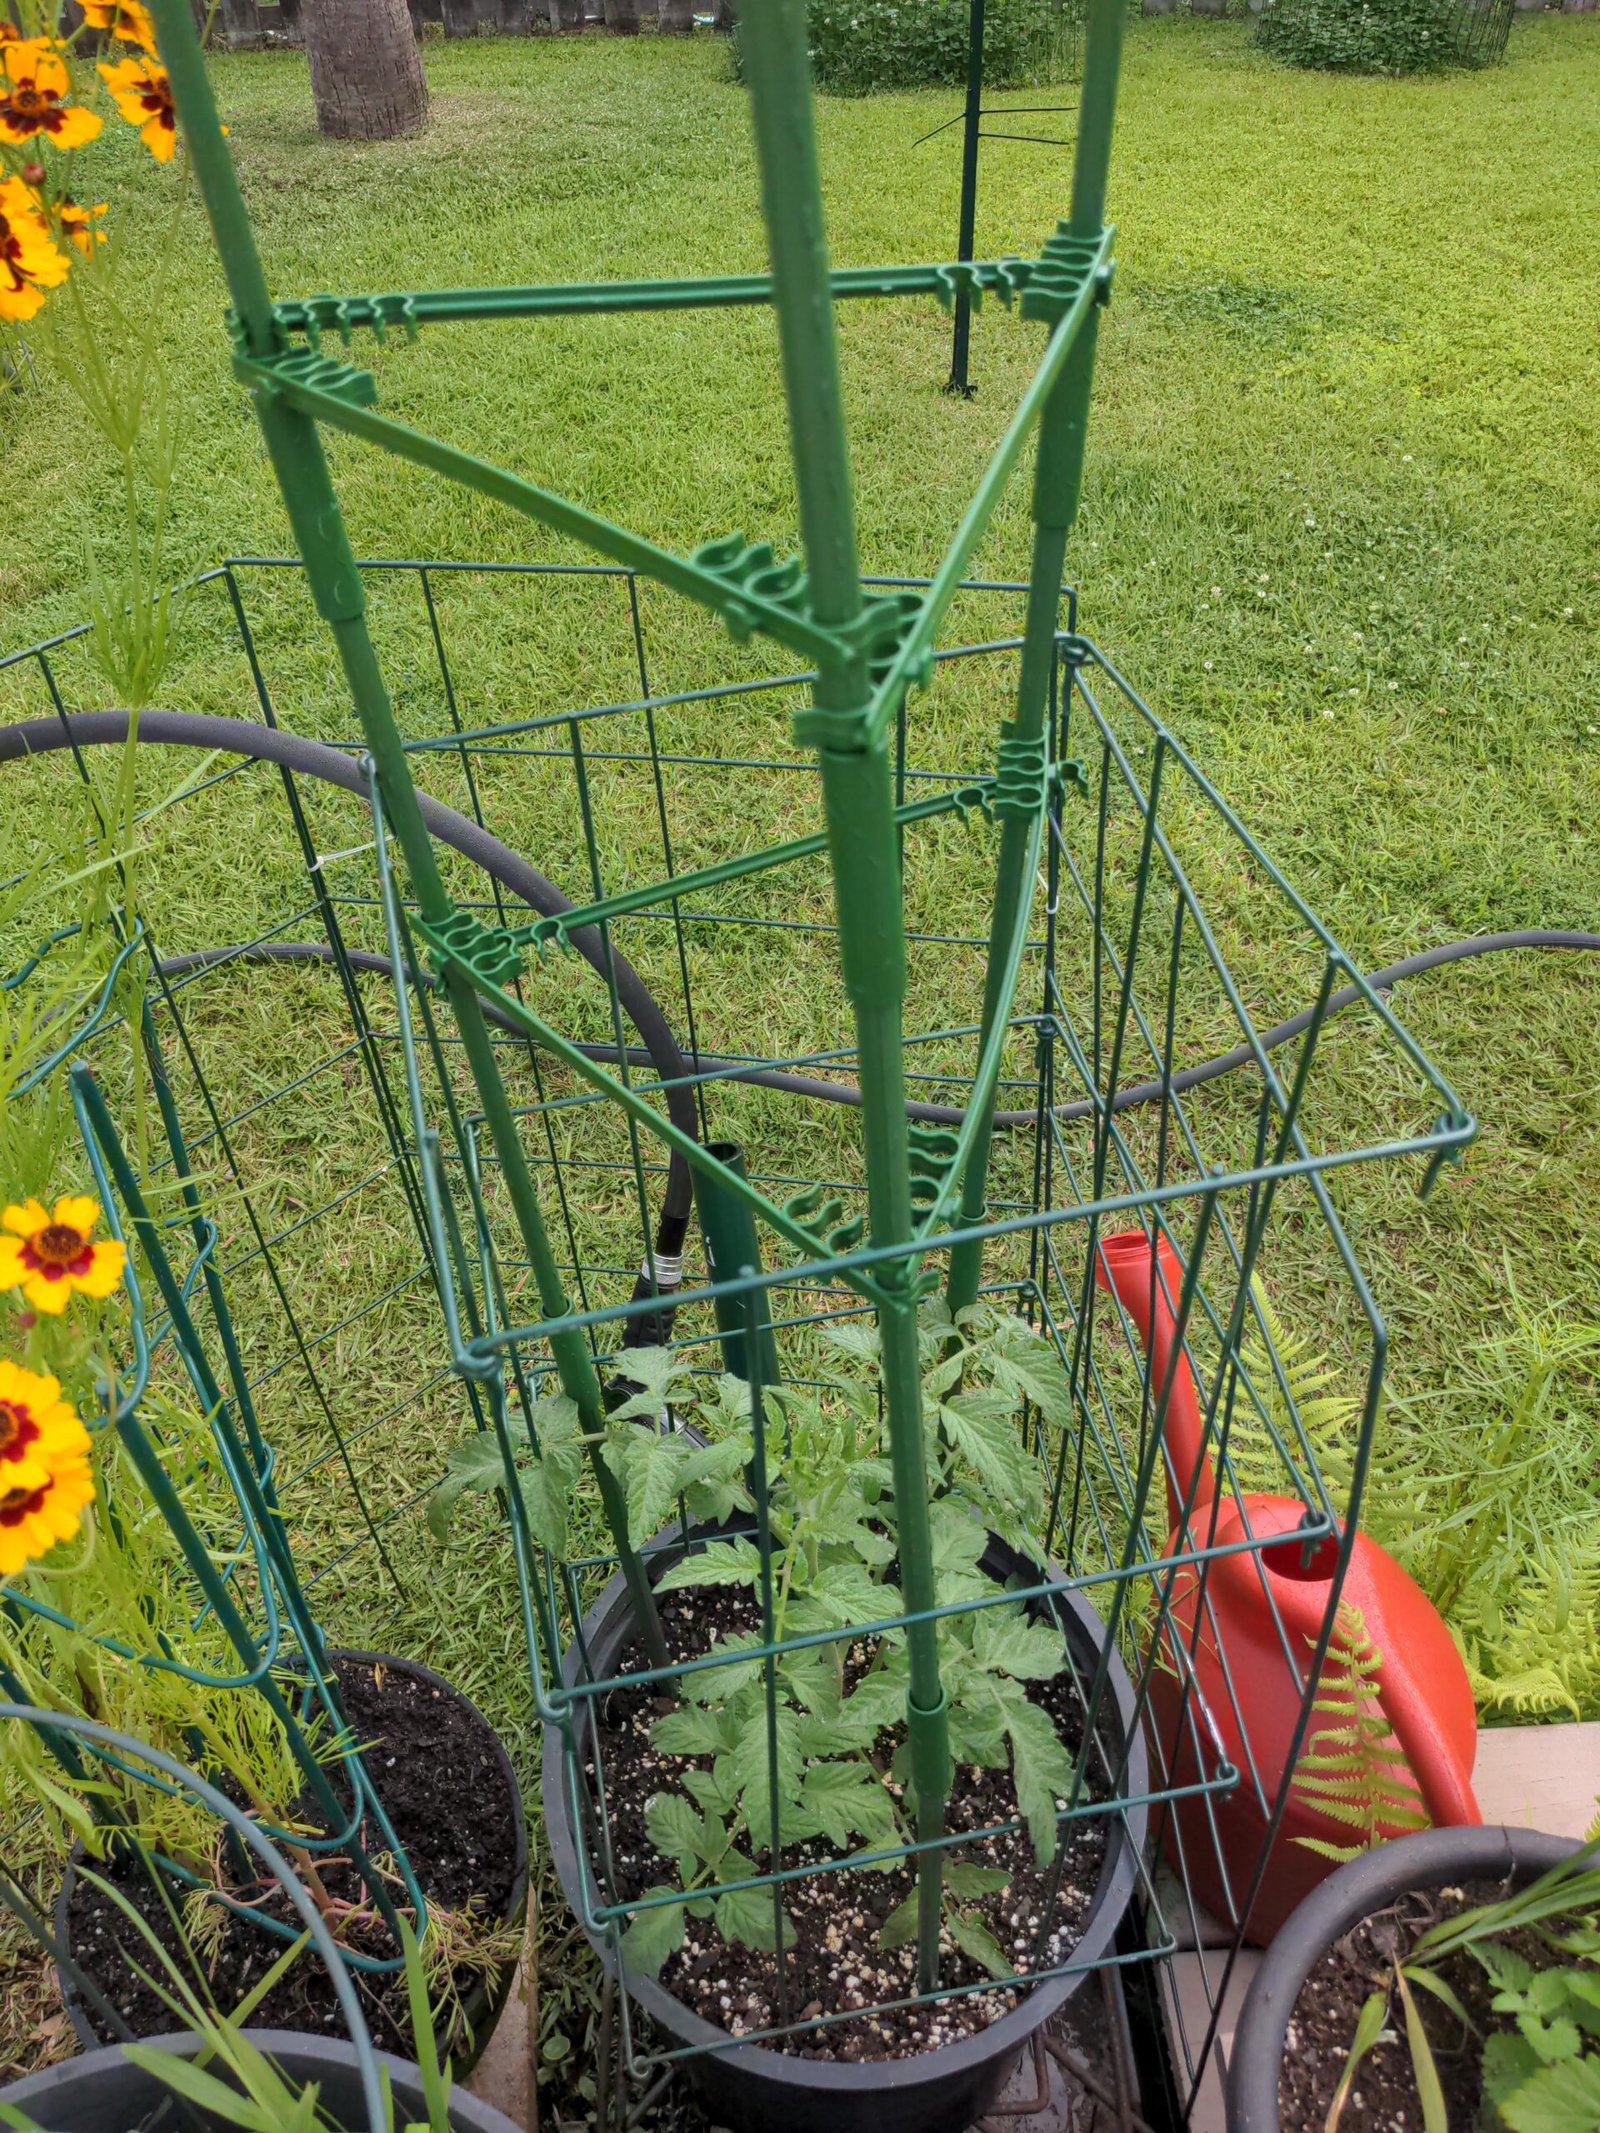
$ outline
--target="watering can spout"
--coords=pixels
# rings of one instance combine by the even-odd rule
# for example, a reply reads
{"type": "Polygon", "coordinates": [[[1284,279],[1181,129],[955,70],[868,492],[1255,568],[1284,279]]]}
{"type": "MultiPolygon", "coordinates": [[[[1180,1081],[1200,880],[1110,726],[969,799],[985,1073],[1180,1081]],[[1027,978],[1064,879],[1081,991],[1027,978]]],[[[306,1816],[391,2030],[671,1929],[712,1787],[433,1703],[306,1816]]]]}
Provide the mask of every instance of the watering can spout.
{"type": "Polygon", "coordinates": [[[1162,1237],[1153,1244],[1142,1229],[1105,1236],[1098,1246],[1095,1273],[1097,1285],[1112,1292],[1137,1329],[1148,1359],[1152,1402],[1158,1402],[1171,1377],[1165,1418],[1166,1470],[1169,1530],[1178,1530],[1188,1504],[1188,1518],[1197,1519],[1215,1497],[1214,1477],[1202,1451],[1203,1432],[1193,1372],[1175,1337],[1177,1307],[1184,1270],[1171,1243],[1162,1237]]]}

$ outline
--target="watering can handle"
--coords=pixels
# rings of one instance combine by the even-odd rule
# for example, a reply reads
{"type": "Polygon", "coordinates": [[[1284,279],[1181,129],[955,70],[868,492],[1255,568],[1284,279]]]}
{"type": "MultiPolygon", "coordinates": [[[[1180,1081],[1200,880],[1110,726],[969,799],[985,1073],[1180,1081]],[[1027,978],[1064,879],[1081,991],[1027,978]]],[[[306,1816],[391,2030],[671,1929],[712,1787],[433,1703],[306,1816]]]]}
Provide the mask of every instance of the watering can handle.
{"type": "Polygon", "coordinates": [[[1470,1759],[1465,1765],[1451,1741],[1432,1698],[1423,1693],[1404,1663],[1395,1656],[1391,1637],[1379,1668],[1378,1701],[1413,1774],[1433,1826],[1480,1826],[1483,1818],[1472,1788],[1470,1759]]]}

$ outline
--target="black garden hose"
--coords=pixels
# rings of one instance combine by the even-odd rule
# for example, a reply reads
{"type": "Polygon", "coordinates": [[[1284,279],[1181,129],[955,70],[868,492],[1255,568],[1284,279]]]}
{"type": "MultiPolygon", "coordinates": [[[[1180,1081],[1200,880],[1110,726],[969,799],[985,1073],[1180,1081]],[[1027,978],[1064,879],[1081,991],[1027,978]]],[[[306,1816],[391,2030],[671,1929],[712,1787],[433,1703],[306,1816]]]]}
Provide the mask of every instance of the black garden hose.
{"type": "MultiPolygon", "coordinates": [[[[275,764],[288,773],[313,777],[367,798],[367,783],[356,755],[261,723],[207,714],[148,709],[137,715],[136,742],[224,752],[275,764]]],[[[574,930],[570,944],[602,975],[614,978],[619,1002],[644,1044],[638,1056],[650,1064],[664,1085],[668,1114],[683,1133],[697,1138],[695,1102],[687,1065],[663,1013],[631,964],[615,949],[607,956],[597,927],[574,930]]],[[[537,869],[466,816],[423,793],[417,795],[423,820],[432,835],[479,866],[499,885],[544,916],[572,909],[571,901],[537,869]]],[[[125,744],[134,721],[125,710],[46,717],[0,726],[0,764],[54,751],[125,744]]],[[[686,1161],[673,1153],[651,1256],[636,1283],[634,1301],[679,1286],[682,1249],[692,1209],[692,1182],[686,1161]]],[[[630,1320],[625,1345],[637,1346],[665,1336],[663,1315],[646,1313],[630,1320]]],[[[333,956],[322,944],[274,944],[302,958],[333,956]]],[[[391,969],[389,959],[362,956],[351,961],[391,969]]]]}
{"type": "MultiPolygon", "coordinates": [[[[278,764],[286,772],[308,775],[366,797],[366,781],[354,754],[264,724],[199,713],[146,710],[138,718],[138,742],[221,751],[278,764]]],[[[608,960],[598,927],[588,926],[570,935],[572,946],[603,976],[614,975],[619,1003],[643,1041],[619,1055],[631,1066],[652,1067],[662,1083],[669,1115],[683,1132],[698,1138],[691,1071],[658,1004],[628,961],[613,948],[608,960]]],[[[424,821],[432,835],[482,868],[492,879],[544,916],[574,908],[569,899],[533,866],[471,819],[423,793],[417,795],[424,821]]],[[[1470,937],[1420,951],[1371,974],[1366,983],[1375,992],[1442,965],[1490,953],[1523,949],[1600,950],[1600,932],[1532,928],[1470,937]]],[[[112,711],[48,717],[0,726],[0,763],[67,748],[121,744],[129,737],[130,714],[112,711]]],[[[856,1084],[701,1053],[698,1072],[824,1101],[860,1105],[856,1084]]],[[[675,1289],[693,1200],[688,1163],[673,1153],[653,1252],[657,1291],[675,1289]]],[[[1163,1079],[1150,1079],[1116,1091],[1110,1107],[1115,1112],[1184,1092],[1257,1061],[1257,1046],[1245,1044],[1163,1079]]],[[[333,948],[317,942],[266,942],[197,950],[160,961],[166,977],[230,960],[333,962],[333,948]]],[[[1303,1032],[1317,1016],[1309,1008],[1261,1034],[1258,1049],[1270,1052],[1303,1032]]],[[[964,1109],[911,1098],[906,1113],[918,1121],[959,1126],[964,1109]]],[[[670,1312],[633,1318],[628,1346],[664,1336],[670,1312]]],[[[1094,1116],[1098,1103],[1086,1097],[1055,1107],[1054,1118],[1066,1124],[1094,1116]]],[[[349,949],[351,966],[393,977],[388,955],[349,949]]],[[[1322,1013],[1336,1013],[1364,996],[1353,983],[1332,992],[1322,1013]]],[[[1014,1128],[1035,1123],[1035,1109],[997,1111],[996,1126],[1014,1128]]],[[[596,1062],[617,1063],[615,1045],[584,1044],[576,1047],[596,1062]]],[[[641,1270],[634,1300],[653,1293],[648,1268],[641,1270]]],[[[486,1001],[489,1018],[513,1031],[517,1026],[486,1001]]]]}
{"type": "MultiPolygon", "coordinates": [[[[1378,993],[1432,968],[1494,952],[1521,949],[1600,950],[1600,934],[1564,929],[1524,929],[1464,938],[1419,952],[1368,975],[1366,985],[1378,993]]],[[[761,1066],[704,1051],[696,1055],[702,1075],[858,1107],[862,1098],[856,1083],[761,1066]]],[[[1243,1042],[1231,1051],[1171,1075],[1130,1085],[1114,1094],[1112,1112],[1159,1100],[1164,1092],[1178,1095],[1256,1061],[1256,1048],[1243,1042]]],[[[333,961],[333,949],[318,942],[263,942],[240,946],[205,949],[161,960],[160,971],[171,977],[228,960],[333,961]]],[[[964,1108],[908,1098],[905,1112],[915,1120],[959,1126],[966,1116],[964,1108]]],[[[1317,1014],[1309,1008],[1259,1035],[1260,1050],[1272,1051],[1306,1030],[1317,1014]]],[[[353,966],[392,978],[395,965],[386,954],[350,950],[347,957],[353,966]]],[[[1065,1124],[1096,1115],[1098,1102],[1086,1098],[1053,1106],[1053,1117],[1065,1124]]],[[[1331,992],[1323,1015],[1332,1015],[1364,998],[1363,988],[1353,983],[1331,992]]],[[[1037,1109],[996,1110],[995,1126],[1014,1129],[1036,1123],[1037,1109]]],[[[619,1055],[615,1046],[579,1042],[574,1048],[598,1063],[615,1063],[619,1055]]],[[[648,1067],[656,1062],[644,1047],[628,1047],[622,1055],[630,1066],[648,1067]]],[[[485,1000],[487,1019],[520,1034],[520,1026],[485,1000]]]]}

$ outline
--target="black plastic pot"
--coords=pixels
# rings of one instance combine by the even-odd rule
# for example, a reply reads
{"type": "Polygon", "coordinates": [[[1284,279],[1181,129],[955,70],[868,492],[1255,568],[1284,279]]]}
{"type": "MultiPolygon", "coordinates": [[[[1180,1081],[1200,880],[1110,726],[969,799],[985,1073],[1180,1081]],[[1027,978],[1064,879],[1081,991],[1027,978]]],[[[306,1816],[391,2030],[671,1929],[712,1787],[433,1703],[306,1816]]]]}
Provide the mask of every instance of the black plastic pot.
{"type": "MultiPolygon", "coordinates": [[[[119,2045],[73,2057],[1,2090],[0,2101],[21,2111],[47,2133],[129,2133],[174,2094],[163,2082],[126,2061],[119,2045]]],[[[297,2087],[317,2083],[320,2109],[345,2133],[368,2133],[370,2119],[364,2108],[355,2052],[347,2042],[289,2031],[249,2030],[243,2034],[297,2087]]],[[[392,2055],[377,2053],[378,2065],[388,2071],[396,2126],[427,2119],[426,2100],[417,2066],[392,2055]]],[[[491,2107],[453,2087],[448,2120],[455,2133],[520,2133],[511,2120],[491,2107]]],[[[146,2039],[150,2047],[191,2059],[200,2048],[200,2040],[189,2033],[146,2039]]],[[[208,2127],[232,2124],[190,2105],[190,2118],[208,2127]]]]}
{"type": "MultiPolygon", "coordinates": [[[[677,2045],[697,2048],[678,2064],[717,2124],[767,2133],[957,2133],[981,2117],[999,2094],[1028,2041],[1069,1999],[1087,1971],[1041,1982],[1011,2013],[959,2043],[904,2059],[846,2063],[807,2061],[764,2045],[730,2044],[727,2032],[699,2018],[655,1980],[629,1972],[624,1982],[637,2005],[677,2045]]],[[[1090,1965],[1108,1952],[1133,1891],[1145,1834],[1146,1807],[1136,1804],[1107,1819],[1107,1853],[1075,1957],[1090,1965]]],[[[602,1902],[581,1832],[572,1823],[559,1728],[546,1727],[542,1780],[547,1839],[562,1889],[576,1917],[602,1902]]],[[[1126,1792],[1137,1803],[1147,1790],[1147,1755],[1127,1674],[1113,1654],[1105,1723],[1107,1752],[1115,1761],[1127,1743],[1126,1792]]],[[[632,1635],[633,1619],[621,1575],[609,1583],[584,1621],[582,1642],[597,1677],[611,1676],[632,1635]]],[[[1106,1635],[1099,1617],[1080,1594],[1066,1593],[1055,1604],[1075,1661],[1091,1673],[1106,1635]]],[[[992,1576],[1038,1582],[1035,1566],[993,1536],[983,1566],[992,1576]]],[[[651,1575],[658,1576],[686,1551],[682,1545],[652,1552],[651,1575]]],[[[564,1663],[569,1685],[578,1679],[582,1663],[576,1643],[564,1663]]],[[[604,1937],[589,1936],[604,1964],[614,1967],[604,1937]]],[[[578,1713],[580,1746],[585,1744],[589,1707],[578,1713]]]]}
{"type": "MultiPolygon", "coordinates": [[[[386,1654],[329,1647],[329,1660],[370,1668],[378,1666],[417,1679],[462,1707],[482,1728],[510,1793],[515,1825],[514,1871],[511,1893],[501,1916],[507,1926],[521,1925],[526,1913],[528,1893],[528,1854],[525,1818],[516,1773],[498,1734],[468,1696],[422,1662],[386,1654]]],[[[473,2036],[471,2045],[453,2056],[449,2065],[456,2080],[466,2077],[481,2055],[503,2011],[513,1983],[515,1964],[504,1965],[492,1991],[481,1973],[462,1995],[462,2009],[473,2036]]],[[[58,1986],[77,2039],[86,2052],[95,2052],[103,2042],[70,1978],[58,1969],[58,1986]]],[[[58,1945],[69,1949],[69,1908],[76,1871],[85,1854],[79,1843],[69,1857],[55,1907],[54,1924],[58,1945]]]]}
{"type": "Polygon", "coordinates": [[[1278,2089],[1289,2021],[1306,1978],[1329,1947],[1358,1923],[1407,1894],[1479,1879],[1525,1885],[1579,1848],[1570,1840],[1506,1826],[1434,1828],[1384,1843],[1340,1868],[1299,1905],[1267,1948],[1244,2002],[1229,2061],[1227,2088],[1228,2133],[1279,2133],[1278,2089]]]}

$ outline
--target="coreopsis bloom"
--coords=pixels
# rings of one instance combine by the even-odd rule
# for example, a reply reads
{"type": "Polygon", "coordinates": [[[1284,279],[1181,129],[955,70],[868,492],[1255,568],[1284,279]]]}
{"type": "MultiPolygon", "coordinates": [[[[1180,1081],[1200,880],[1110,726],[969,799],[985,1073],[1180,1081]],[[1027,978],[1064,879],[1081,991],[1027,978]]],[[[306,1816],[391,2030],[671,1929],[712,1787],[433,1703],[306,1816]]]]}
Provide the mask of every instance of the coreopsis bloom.
{"type": "Polygon", "coordinates": [[[106,213],[106,202],[90,206],[81,204],[64,194],[54,207],[61,235],[87,256],[91,254],[94,243],[104,244],[107,240],[105,231],[94,226],[97,219],[106,213]]]}
{"type": "Polygon", "coordinates": [[[58,1378],[33,1373],[6,1359],[0,1361],[0,1493],[41,1487],[56,1467],[89,1456],[90,1442],[87,1431],[72,1406],[63,1399],[58,1378]]]}
{"type": "Polygon", "coordinates": [[[59,1198],[51,1214],[35,1199],[5,1207],[0,1222],[11,1235],[0,1235],[0,1288],[21,1288],[29,1305],[50,1315],[63,1312],[73,1292],[98,1300],[109,1296],[121,1280],[126,1260],[126,1247],[116,1239],[92,1240],[102,1210],[88,1195],[59,1198]]]}
{"type": "Polygon", "coordinates": [[[55,245],[37,196],[18,177],[0,179],[0,320],[25,320],[34,316],[45,302],[45,292],[66,280],[69,264],[66,255],[55,245]]]}
{"type": "Polygon", "coordinates": [[[141,140],[159,162],[172,159],[176,142],[175,104],[168,76],[156,59],[143,55],[113,64],[100,63],[98,68],[124,120],[139,128],[141,140]]]}
{"type": "Polygon", "coordinates": [[[96,136],[104,123],[96,113],[71,103],[71,76],[58,51],[44,39],[11,41],[3,48],[3,77],[0,81],[0,140],[14,145],[39,137],[64,150],[79,147],[96,136]]]}
{"type": "Polygon", "coordinates": [[[58,1458],[37,1484],[11,1482],[0,1469],[0,1578],[13,1576],[29,1562],[44,1558],[58,1542],[71,1538],[81,1523],[83,1512],[94,1499],[95,1490],[87,1451],[58,1458]]]}
{"type": "Polygon", "coordinates": [[[151,54],[156,52],[156,38],[152,18],[142,0],[81,0],[85,22],[92,28],[109,32],[112,38],[130,43],[151,54]]]}

